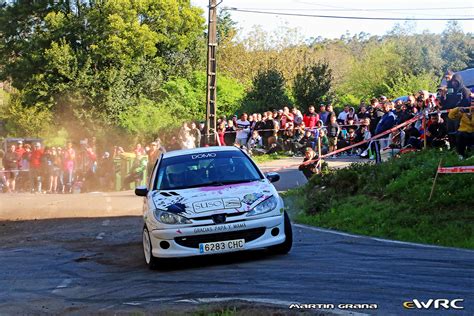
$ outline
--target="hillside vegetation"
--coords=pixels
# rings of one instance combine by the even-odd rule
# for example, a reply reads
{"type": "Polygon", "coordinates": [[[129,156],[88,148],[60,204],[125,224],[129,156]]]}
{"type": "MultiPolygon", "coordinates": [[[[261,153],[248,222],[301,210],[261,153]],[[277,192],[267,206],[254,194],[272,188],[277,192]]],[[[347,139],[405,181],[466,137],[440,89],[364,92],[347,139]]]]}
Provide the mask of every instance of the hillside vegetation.
{"type": "Polygon", "coordinates": [[[426,151],[426,152],[406,154],[399,158],[378,165],[364,164],[354,164],[344,169],[330,171],[322,176],[314,176],[304,187],[288,192],[286,198],[289,203],[295,203],[296,208],[303,210],[296,216],[297,221],[312,225],[361,234],[399,240],[467,248],[474,248],[474,174],[439,174],[433,196],[429,202],[430,193],[440,158],[443,166],[474,165],[474,160],[460,161],[454,153],[448,152],[426,151]]]}

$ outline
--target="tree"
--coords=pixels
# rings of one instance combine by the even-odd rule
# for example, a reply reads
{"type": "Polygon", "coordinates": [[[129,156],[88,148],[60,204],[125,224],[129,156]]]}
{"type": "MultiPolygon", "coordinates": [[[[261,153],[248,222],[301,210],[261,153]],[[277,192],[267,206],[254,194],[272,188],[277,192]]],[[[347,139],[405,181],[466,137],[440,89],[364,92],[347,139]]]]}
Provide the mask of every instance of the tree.
{"type": "Polygon", "coordinates": [[[224,42],[233,40],[237,32],[236,26],[238,24],[232,19],[229,11],[224,11],[220,10],[217,19],[217,39],[218,45],[222,45],[224,42]]]}
{"type": "Polygon", "coordinates": [[[445,62],[445,70],[450,69],[456,71],[462,70],[473,64],[472,53],[474,49],[474,40],[472,34],[465,34],[456,21],[449,21],[446,28],[442,34],[442,57],[445,62]]]}
{"type": "Polygon", "coordinates": [[[139,1],[125,0],[79,1],[13,1],[0,8],[0,80],[10,79],[14,87],[21,89],[23,106],[38,107],[54,112],[56,119],[60,121],[74,121],[89,129],[100,128],[104,126],[117,126],[120,114],[141,103],[141,99],[153,100],[158,97],[162,83],[172,77],[189,76],[192,68],[198,68],[202,59],[200,47],[203,39],[204,21],[201,8],[193,7],[188,0],[143,0],[139,1]]]}
{"type": "Polygon", "coordinates": [[[295,79],[293,90],[294,96],[297,104],[306,110],[309,105],[317,105],[327,100],[330,96],[332,77],[332,72],[327,62],[319,62],[311,66],[306,66],[301,73],[298,73],[295,79]]]}
{"type": "Polygon", "coordinates": [[[253,87],[244,98],[242,110],[250,112],[261,112],[282,107],[289,104],[290,100],[285,90],[285,81],[281,72],[273,68],[260,71],[253,80],[253,87]]]}

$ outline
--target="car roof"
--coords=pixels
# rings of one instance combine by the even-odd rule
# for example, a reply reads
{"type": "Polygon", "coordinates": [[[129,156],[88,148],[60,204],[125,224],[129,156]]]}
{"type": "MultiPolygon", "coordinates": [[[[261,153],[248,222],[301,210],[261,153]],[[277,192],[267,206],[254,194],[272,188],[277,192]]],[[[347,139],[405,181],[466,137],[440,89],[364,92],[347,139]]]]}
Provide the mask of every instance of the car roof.
{"type": "Polygon", "coordinates": [[[178,156],[194,154],[205,153],[213,152],[234,151],[241,151],[241,149],[234,146],[212,146],[210,147],[203,147],[191,149],[176,150],[164,153],[163,158],[177,157],[178,156]]]}

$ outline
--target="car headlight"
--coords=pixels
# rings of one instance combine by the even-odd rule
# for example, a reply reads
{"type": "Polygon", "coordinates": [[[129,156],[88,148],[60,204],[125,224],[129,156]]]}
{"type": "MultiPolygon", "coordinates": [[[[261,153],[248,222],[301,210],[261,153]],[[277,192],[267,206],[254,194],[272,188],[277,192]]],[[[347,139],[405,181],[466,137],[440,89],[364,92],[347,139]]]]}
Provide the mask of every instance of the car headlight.
{"type": "Polygon", "coordinates": [[[188,219],[182,216],[164,211],[159,210],[155,210],[154,213],[155,218],[160,222],[164,224],[169,224],[173,225],[178,224],[191,224],[192,222],[188,219]]]}
{"type": "Polygon", "coordinates": [[[261,202],[252,209],[247,215],[248,216],[252,216],[261,214],[269,212],[274,210],[277,206],[277,200],[275,196],[271,196],[271,197],[261,202]]]}

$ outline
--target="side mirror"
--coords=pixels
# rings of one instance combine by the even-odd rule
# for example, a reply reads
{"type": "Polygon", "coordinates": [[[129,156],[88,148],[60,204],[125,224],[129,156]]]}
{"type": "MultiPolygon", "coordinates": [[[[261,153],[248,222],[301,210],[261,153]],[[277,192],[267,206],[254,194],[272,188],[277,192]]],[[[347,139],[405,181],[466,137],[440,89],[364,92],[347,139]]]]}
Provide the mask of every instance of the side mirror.
{"type": "Polygon", "coordinates": [[[276,182],[280,180],[280,175],[278,173],[272,172],[270,172],[266,174],[266,178],[271,182],[276,182]]]}
{"type": "Polygon", "coordinates": [[[139,186],[135,188],[135,195],[140,196],[146,196],[148,192],[148,190],[146,186],[139,186]]]}

